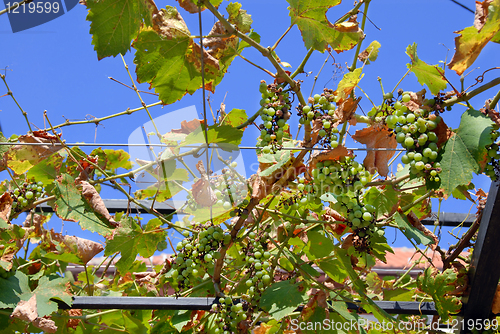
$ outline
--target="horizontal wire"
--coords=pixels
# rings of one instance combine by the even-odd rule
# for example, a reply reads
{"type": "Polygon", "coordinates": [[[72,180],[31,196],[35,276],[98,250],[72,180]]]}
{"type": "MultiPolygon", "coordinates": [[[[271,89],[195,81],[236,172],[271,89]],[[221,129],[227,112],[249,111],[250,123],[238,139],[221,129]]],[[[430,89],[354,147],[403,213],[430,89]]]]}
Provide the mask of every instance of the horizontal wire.
{"type": "MultiPolygon", "coordinates": [[[[0,146],[68,146],[70,147],[77,146],[98,147],[96,146],[113,147],[167,147],[190,148],[207,148],[207,144],[193,145],[184,145],[182,146],[178,145],[156,144],[141,144],[133,143],[129,144],[117,143],[63,143],[65,144],[57,143],[20,143],[0,142],[0,146]]],[[[360,151],[406,151],[406,149],[400,148],[346,148],[347,150],[360,151]]],[[[279,150],[312,150],[310,151],[318,150],[323,151],[334,150],[316,147],[309,148],[305,147],[283,147],[279,150]]],[[[238,149],[251,149],[253,150],[262,149],[262,147],[250,146],[238,146],[238,149]]],[[[210,146],[209,144],[208,148],[222,148],[218,146],[210,146]]]]}

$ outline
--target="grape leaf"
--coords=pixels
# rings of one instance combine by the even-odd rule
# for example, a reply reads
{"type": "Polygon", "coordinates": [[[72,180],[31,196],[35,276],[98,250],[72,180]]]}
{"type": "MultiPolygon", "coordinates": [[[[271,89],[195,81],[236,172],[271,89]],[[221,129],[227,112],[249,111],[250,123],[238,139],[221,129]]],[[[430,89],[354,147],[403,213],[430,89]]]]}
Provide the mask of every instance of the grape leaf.
{"type": "Polygon", "coordinates": [[[346,100],[357,85],[362,78],[363,78],[364,74],[362,74],[362,68],[358,68],[353,71],[345,74],[342,79],[339,83],[336,92],[337,98],[339,99],[338,103],[340,103],[344,100],[346,100]]]}
{"type": "Polygon", "coordinates": [[[155,251],[159,242],[165,239],[166,235],[165,231],[159,227],[163,223],[156,218],[149,221],[143,230],[133,219],[125,217],[121,222],[121,226],[116,231],[112,239],[108,241],[104,253],[106,257],[116,252],[121,252],[121,258],[116,264],[117,269],[122,273],[126,272],[134,262],[137,254],[146,258],[154,254],[155,251]]]}
{"type": "Polygon", "coordinates": [[[326,16],[328,9],[340,4],[341,0],[286,0],[290,4],[289,11],[292,25],[297,24],[301,32],[306,48],[308,49],[312,48],[323,53],[329,44],[335,51],[340,52],[352,49],[364,37],[364,33],[359,29],[357,22],[344,22],[337,24],[333,24],[329,22],[326,16]]]}
{"type": "Polygon", "coordinates": [[[83,199],[81,194],[75,185],[74,179],[69,174],[64,174],[59,176],[55,183],[54,193],[56,197],[55,205],[54,209],[58,217],[67,221],[79,222],[82,229],[86,229],[92,232],[96,232],[104,236],[108,235],[112,232],[113,228],[109,221],[105,218],[99,215],[97,215],[87,202],[83,199]]]}
{"type": "Polygon", "coordinates": [[[343,283],[348,274],[341,264],[338,259],[334,258],[326,260],[325,260],[318,262],[318,266],[324,271],[326,275],[338,283],[343,283]]]}
{"type": "Polygon", "coordinates": [[[358,55],[358,60],[367,64],[367,65],[376,60],[378,56],[378,52],[381,45],[378,41],[374,40],[376,41],[372,41],[368,47],[358,55]]]}
{"type": "Polygon", "coordinates": [[[461,301],[456,295],[449,294],[455,290],[457,281],[457,274],[452,269],[448,269],[441,273],[434,267],[429,267],[417,279],[418,288],[432,297],[435,303],[435,307],[443,321],[448,321],[450,313],[457,313],[461,308],[461,301]]]}
{"type": "Polygon", "coordinates": [[[228,11],[229,16],[228,21],[236,27],[240,32],[245,33],[250,32],[252,22],[251,15],[247,14],[246,10],[241,9],[242,4],[235,2],[237,3],[230,3],[226,8],[227,13],[228,11]]]}
{"type": "Polygon", "coordinates": [[[57,176],[61,167],[63,158],[60,154],[54,154],[49,157],[41,161],[30,169],[27,174],[27,179],[34,179],[38,182],[43,182],[45,186],[51,184],[57,176]]]}
{"type": "Polygon", "coordinates": [[[441,168],[442,166],[441,181],[441,185],[444,191],[445,195],[451,194],[456,187],[460,185],[466,185],[472,180],[472,173],[479,173],[487,162],[487,151],[486,146],[492,144],[491,132],[494,124],[487,116],[483,115],[480,111],[470,109],[463,113],[459,127],[451,136],[442,149],[441,168]]]}
{"type": "Polygon", "coordinates": [[[240,109],[232,109],[223,119],[221,123],[221,125],[229,125],[235,127],[240,125],[247,121],[248,117],[244,110],[240,109]]]}
{"type": "Polygon", "coordinates": [[[115,173],[117,168],[131,169],[132,167],[132,162],[130,161],[130,157],[129,153],[123,150],[117,150],[107,149],[103,151],[106,153],[107,161],[107,168],[113,170],[115,173]]]}
{"type": "Polygon", "coordinates": [[[72,305],[72,298],[67,289],[69,285],[69,279],[66,277],[61,277],[55,274],[53,274],[46,276],[42,276],[39,281],[37,287],[32,293],[36,295],[38,316],[43,317],[57,311],[58,307],[57,303],[50,299],[58,299],[70,306],[72,305]]]}
{"type": "Polygon", "coordinates": [[[376,218],[378,219],[387,214],[391,213],[395,210],[398,203],[398,198],[397,194],[392,185],[387,185],[381,189],[375,187],[371,187],[364,195],[365,204],[369,204],[373,205],[376,209],[376,218]]]}
{"type": "Polygon", "coordinates": [[[220,147],[225,150],[226,148],[230,148],[234,145],[233,150],[237,150],[237,146],[241,143],[242,136],[244,131],[236,128],[230,125],[213,125],[208,127],[206,133],[206,138],[203,127],[199,127],[194,131],[189,134],[178,146],[181,147],[187,145],[203,143],[204,145],[208,140],[208,144],[216,143],[229,144],[231,145],[221,145],[220,147]]]}
{"type": "Polygon", "coordinates": [[[329,255],[333,250],[334,246],[332,241],[319,231],[317,230],[311,230],[307,233],[308,239],[307,245],[308,247],[308,254],[313,256],[308,259],[312,260],[325,257],[329,255]]]}
{"type": "Polygon", "coordinates": [[[275,283],[266,288],[262,294],[260,301],[260,307],[270,314],[274,319],[279,320],[283,319],[287,315],[295,309],[306,300],[305,292],[300,283],[293,283],[290,281],[287,280],[275,283]]]}
{"type": "Polygon", "coordinates": [[[120,54],[124,55],[130,48],[131,41],[136,37],[143,22],[148,27],[152,25],[152,14],[157,11],[153,1],[143,0],[86,0],[85,3],[89,11],[87,18],[91,23],[90,32],[93,36],[92,41],[99,60],[109,56],[116,56],[120,54]]]}
{"type": "Polygon", "coordinates": [[[200,56],[203,51],[204,65],[205,89],[213,91],[212,83],[219,74],[219,62],[192,40],[190,33],[183,19],[174,7],[168,6],[159,12],[152,28],[142,28],[132,45],[136,50],[134,62],[137,66],[136,71],[138,83],[149,82],[158,94],[161,101],[167,105],[181,99],[187,93],[192,94],[202,86],[201,63],[200,56]]]}
{"type": "Polygon", "coordinates": [[[434,242],[434,241],[431,237],[427,236],[421,231],[413,226],[405,215],[401,213],[397,213],[395,216],[395,221],[398,226],[402,231],[403,233],[409,240],[412,239],[418,244],[428,245],[434,242]]]}
{"type": "Polygon", "coordinates": [[[484,25],[468,27],[458,32],[460,35],[455,38],[455,47],[456,51],[452,59],[448,65],[449,68],[453,70],[459,75],[463,74],[463,72],[473,64],[487,43],[491,40],[498,42],[500,38],[500,0],[493,0],[486,10],[488,13],[484,25]]]}
{"type": "Polygon", "coordinates": [[[443,90],[447,87],[447,82],[440,73],[439,65],[430,65],[419,59],[417,55],[417,44],[413,42],[413,45],[409,45],[406,50],[406,54],[411,58],[411,63],[406,65],[416,76],[420,84],[428,86],[430,90],[433,95],[437,95],[439,91],[443,90]]]}
{"type": "Polygon", "coordinates": [[[0,288],[2,292],[0,295],[0,308],[13,308],[17,305],[19,301],[24,300],[28,300],[31,296],[31,291],[29,287],[28,281],[28,277],[24,273],[20,271],[16,271],[14,275],[6,279],[0,277],[0,288]]]}

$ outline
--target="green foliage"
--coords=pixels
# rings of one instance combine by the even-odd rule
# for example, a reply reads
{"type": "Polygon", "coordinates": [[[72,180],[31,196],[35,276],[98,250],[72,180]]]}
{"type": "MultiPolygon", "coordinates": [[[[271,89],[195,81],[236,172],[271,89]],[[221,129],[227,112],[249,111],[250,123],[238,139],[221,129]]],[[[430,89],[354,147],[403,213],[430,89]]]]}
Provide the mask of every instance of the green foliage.
{"type": "Polygon", "coordinates": [[[423,275],[419,277],[417,281],[419,289],[430,295],[434,300],[436,309],[443,321],[447,321],[452,313],[457,313],[461,307],[461,302],[459,298],[451,293],[456,289],[457,283],[457,273],[450,269],[445,270],[444,272],[440,273],[434,268],[430,267],[425,270],[423,275]]]}
{"type": "Polygon", "coordinates": [[[492,143],[491,133],[493,129],[493,122],[487,117],[477,110],[469,109],[462,116],[459,128],[455,131],[446,143],[443,148],[441,163],[443,169],[442,176],[442,186],[445,194],[451,194],[456,187],[462,185],[467,185],[472,179],[472,173],[479,173],[486,162],[487,152],[486,147],[492,143]]]}
{"type": "MultiPolygon", "coordinates": [[[[79,334],[122,332],[135,333],[225,333],[232,332],[281,333],[294,321],[321,321],[326,319],[345,324],[359,321],[359,315],[346,309],[353,302],[382,322],[398,322],[379,307],[373,300],[402,301],[433,299],[443,321],[459,311],[468,259],[463,270],[427,268],[420,277],[379,277],[372,271],[377,261],[387,262],[393,250],[386,238],[388,231],[400,230],[424,255],[438,238],[418,221],[431,213],[431,198],[483,199],[482,191],[473,194],[472,173],[500,176],[498,114],[491,110],[475,110],[470,104],[475,93],[493,88],[495,81],[466,92],[444,93],[448,82],[461,80],[418,58],[415,42],[405,50],[412,62],[407,66],[434,96],[426,99],[424,91],[405,91],[400,81],[392,91],[382,89],[380,106],[374,96],[361,100],[362,66],[378,59],[381,44],[374,40],[360,53],[365,20],[359,26],[354,13],[366,14],[371,1],[359,2],[344,16],[337,0],[288,0],[291,28],[296,24],[308,51],[299,68],[284,71],[292,65],[281,61],[279,44],[289,30],[271,47],[263,47],[252,25],[260,13],[248,13],[239,2],[227,3],[225,17],[218,8],[222,0],[177,0],[178,6],[190,14],[214,15],[214,25],[201,44],[192,33],[200,28],[188,26],[175,6],[158,10],[151,0],[86,0],[92,40],[98,59],[126,53],[133,45],[138,83],[149,83],[162,104],[171,104],[202,88],[213,93],[234,60],[248,49],[256,50],[266,59],[256,67],[274,78],[261,81],[242,103],[260,98],[260,106],[237,105],[227,114],[223,103],[212,119],[183,120],[181,128],[165,133],[152,133],[168,146],[147,161],[133,158],[125,150],[65,148],[64,139],[46,129],[7,139],[0,133],[0,143],[12,142],[17,145],[0,146],[0,170],[8,169],[10,178],[0,184],[0,328],[5,332],[51,332],[40,319],[57,327],[56,333],[79,334]],[[188,310],[76,311],[59,310],[57,301],[71,305],[73,296],[164,296],[170,287],[177,296],[217,298],[218,304],[209,311],[188,310]],[[353,50],[354,61],[333,90],[327,86],[320,94],[302,90],[312,79],[306,66],[312,54],[353,50]],[[59,218],[106,237],[100,243],[55,232],[49,215],[36,214],[32,207],[48,201],[59,218]],[[252,134],[256,125],[258,174],[244,176],[235,160],[245,133],[252,134]],[[131,203],[128,211],[110,215],[99,194],[107,185],[131,203]],[[183,220],[176,221],[157,212],[154,204],[186,196],[185,204],[175,205],[183,220]],[[363,162],[344,146],[353,138],[370,150],[363,162]],[[459,101],[469,104],[456,131],[448,130],[444,119],[460,115],[459,101]],[[39,321],[27,321],[17,313],[31,298],[37,302],[33,313],[39,321]],[[161,264],[149,267],[138,257],[151,258],[157,251],[173,253],[161,264]],[[153,178],[150,186],[140,189],[134,182],[145,175],[153,178]],[[115,275],[98,271],[113,260],[117,270],[115,275]],[[85,265],[75,279],[68,269],[70,264],[85,265]],[[98,267],[91,260],[104,249],[105,261],[98,267]],[[133,205],[140,205],[152,218],[135,214],[133,205]],[[24,224],[13,219],[24,212],[30,212],[24,224]],[[392,160],[398,142],[406,151],[392,160]],[[405,166],[394,175],[389,173],[400,160],[405,166]],[[330,9],[339,19],[333,23],[327,19],[330,9]],[[374,104],[365,114],[365,99],[374,104]],[[301,128],[293,129],[297,114],[301,128]],[[152,199],[151,206],[137,200],[152,199]],[[29,254],[28,243],[37,244],[29,254]],[[223,167],[213,171],[215,162],[223,167]]],[[[457,51],[449,67],[460,74],[472,64],[488,41],[500,41],[500,0],[492,0],[476,17],[475,26],[462,30],[456,40],[457,51]]],[[[70,120],[54,129],[75,124],[70,120]]],[[[107,120],[133,111],[110,115],[107,120]]],[[[304,329],[309,333],[321,333],[315,329],[304,329]]],[[[443,257],[453,253],[442,250],[443,257]]]]}

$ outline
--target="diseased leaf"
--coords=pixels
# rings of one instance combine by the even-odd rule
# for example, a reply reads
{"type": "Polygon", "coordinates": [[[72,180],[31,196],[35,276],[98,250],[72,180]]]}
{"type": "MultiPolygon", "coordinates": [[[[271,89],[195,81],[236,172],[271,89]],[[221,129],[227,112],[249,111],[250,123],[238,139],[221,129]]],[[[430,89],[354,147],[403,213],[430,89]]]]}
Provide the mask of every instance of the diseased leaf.
{"type": "Polygon", "coordinates": [[[21,271],[17,271],[14,275],[6,279],[0,277],[0,285],[2,292],[0,295],[0,308],[13,308],[22,300],[28,300],[31,296],[31,291],[29,287],[28,276],[21,271]]]}
{"type": "Polygon", "coordinates": [[[377,59],[378,55],[379,47],[380,49],[381,45],[378,41],[374,40],[376,41],[372,41],[368,47],[358,55],[358,60],[359,60],[364,63],[369,64],[377,59]]]}
{"type": "Polygon", "coordinates": [[[500,0],[494,0],[492,1],[485,1],[484,11],[482,15],[476,16],[476,20],[475,25],[456,32],[456,33],[461,34],[455,38],[455,47],[456,51],[452,59],[448,65],[449,68],[453,70],[459,75],[463,74],[464,71],[472,65],[479,55],[486,44],[492,39],[497,42],[499,41],[500,27],[500,0]],[[487,16],[485,21],[484,16],[487,16]]]}
{"type": "Polygon", "coordinates": [[[416,76],[420,84],[427,85],[433,95],[437,95],[440,91],[445,89],[447,85],[446,81],[441,74],[440,71],[443,72],[437,65],[430,65],[419,59],[417,55],[417,44],[413,42],[413,45],[409,45],[406,50],[406,54],[411,58],[411,63],[406,65],[416,76]]]}
{"type": "Polygon", "coordinates": [[[18,138],[19,142],[24,143],[47,144],[45,145],[38,145],[34,146],[22,145],[17,145],[13,147],[6,153],[7,159],[7,166],[11,168],[16,174],[21,174],[27,171],[54,153],[61,149],[61,146],[51,145],[58,142],[55,136],[49,135],[43,131],[34,131],[33,134],[23,135],[18,138]]]}
{"type": "MultiPolygon", "coordinates": [[[[51,238],[56,241],[60,243],[60,248],[56,251],[61,254],[68,253],[78,258],[78,264],[87,264],[93,257],[105,249],[101,244],[91,240],[85,239],[79,237],[66,235],[52,231],[51,232],[51,238]]],[[[46,256],[51,254],[49,252],[46,256]]]]}
{"type": "Polygon", "coordinates": [[[36,296],[38,317],[44,317],[58,310],[58,304],[51,299],[57,299],[71,306],[73,301],[71,296],[68,291],[69,283],[69,279],[66,277],[61,277],[56,274],[49,274],[51,275],[42,276],[39,281],[37,288],[32,292],[36,296]]]}
{"type": "Polygon", "coordinates": [[[89,11],[87,18],[91,23],[90,32],[93,36],[92,41],[99,60],[106,57],[111,56],[123,55],[130,50],[131,41],[136,37],[143,23],[148,27],[152,25],[152,16],[158,11],[153,1],[143,0],[86,0],[85,3],[89,11]]]}
{"type": "Polygon", "coordinates": [[[117,150],[107,149],[103,151],[106,153],[107,161],[107,168],[113,170],[115,173],[118,168],[131,169],[132,167],[132,162],[130,161],[130,157],[129,153],[123,150],[117,150]]]}
{"type": "MultiPolygon", "coordinates": [[[[202,87],[201,62],[200,58],[202,51],[199,45],[192,40],[190,33],[183,19],[174,7],[168,7],[159,12],[155,18],[153,28],[143,28],[133,43],[133,47],[137,50],[135,55],[134,62],[137,66],[136,70],[138,82],[149,82],[158,94],[163,103],[170,104],[180,99],[187,93],[192,94],[202,87]]],[[[213,91],[215,87],[211,84],[219,74],[219,61],[212,57],[207,51],[203,50],[205,77],[205,89],[213,91]]]]}
{"type": "Polygon", "coordinates": [[[62,164],[63,158],[60,154],[53,154],[49,157],[44,159],[38,163],[29,170],[27,174],[28,179],[34,178],[37,182],[42,182],[46,186],[53,183],[58,174],[62,164]]]}
{"type": "Polygon", "coordinates": [[[442,166],[441,181],[441,185],[444,191],[445,195],[451,194],[456,187],[460,185],[467,185],[472,179],[472,173],[480,173],[487,161],[487,152],[486,147],[492,144],[491,132],[494,124],[489,118],[476,110],[470,109],[462,114],[459,128],[451,136],[442,149],[441,168],[442,166]]]}
{"type": "Polygon", "coordinates": [[[323,234],[316,230],[312,230],[307,233],[308,239],[307,245],[308,247],[308,253],[313,257],[308,259],[312,260],[328,256],[332,252],[334,247],[333,245],[333,241],[328,238],[323,234]]]}
{"type": "Polygon", "coordinates": [[[252,22],[251,15],[247,14],[247,11],[241,9],[242,5],[236,2],[234,3],[230,3],[226,8],[229,15],[228,21],[236,27],[240,31],[243,33],[247,33],[251,31],[250,30],[252,22]]]}
{"type": "Polygon", "coordinates": [[[260,300],[260,307],[270,314],[274,319],[279,320],[283,319],[288,314],[294,310],[306,300],[305,292],[299,283],[293,283],[290,281],[286,280],[280,282],[274,283],[265,289],[260,300]]]}
{"type": "Polygon", "coordinates": [[[326,16],[328,9],[340,4],[341,0],[286,0],[290,4],[289,8],[291,20],[291,24],[297,24],[301,32],[305,45],[307,49],[312,48],[323,53],[329,44],[335,51],[340,52],[351,49],[364,37],[364,33],[359,29],[357,22],[348,21],[337,24],[333,24],[329,22],[326,16]]]}
{"type": "Polygon", "coordinates": [[[54,192],[57,198],[55,202],[55,211],[59,218],[68,221],[78,222],[83,229],[87,229],[92,232],[96,232],[104,236],[105,236],[111,233],[113,228],[109,221],[104,217],[96,214],[88,203],[83,199],[81,194],[76,187],[74,179],[71,176],[64,174],[59,176],[55,184],[54,192]]]}
{"type": "Polygon", "coordinates": [[[245,112],[245,110],[239,109],[233,109],[227,114],[226,114],[222,121],[221,125],[229,125],[235,127],[240,125],[247,121],[248,117],[245,112]]]}
{"type": "Polygon", "coordinates": [[[428,267],[424,272],[424,273],[417,278],[417,282],[419,289],[430,295],[434,301],[437,312],[438,311],[439,315],[443,321],[448,321],[450,314],[457,313],[461,308],[461,301],[456,295],[449,294],[455,290],[457,283],[457,275],[452,269],[448,269],[441,273],[434,267],[428,267]]]}
{"type": "Polygon", "coordinates": [[[85,199],[96,213],[102,216],[108,220],[108,222],[114,226],[118,225],[117,224],[113,217],[109,213],[101,197],[95,188],[91,184],[86,181],[80,181],[80,185],[82,188],[82,194],[85,199]]]}
{"type": "Polygon", "coordinates": [[[363,78],[364,74],[362,74],[362,68],[358,68],[353,71],[345,74],[342,79],[339,83],[336,91],[335,92],[338,100],[337,103],[341,103],[342,101],[346,100],[362,78],[363,78]]]}
{"type": "MultiPolygon", "coordinates": [[[[361,130],[357,130],[355,134],[351,137],[360,143],[365,144],[368,149],[387,148],[395,149],[397,146],[397,142],[395,137],[392,132],[385,126],[374,125],[361,130]]],[[[396,151],[384,151],[368,150],[368,151],[364,160],[364,167],[373,174],[375,169],[381,176],[385,177],[389,174],[388,162],[396,151]]]]}

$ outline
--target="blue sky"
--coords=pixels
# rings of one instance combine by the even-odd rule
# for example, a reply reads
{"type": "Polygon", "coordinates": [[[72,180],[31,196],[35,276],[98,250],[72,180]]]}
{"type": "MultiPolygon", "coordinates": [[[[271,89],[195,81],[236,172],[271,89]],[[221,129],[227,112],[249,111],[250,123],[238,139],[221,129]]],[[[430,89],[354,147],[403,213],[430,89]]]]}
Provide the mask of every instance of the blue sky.
{"type": "MultiPolygon", "coordinates": [[[[50,22],[22,32],[12,33],[7,15],[0,16],[0,69],[7,68],[7,81],[20,104],[28,113],[31,123],[44,128],[43,113],[46,109],[52,124],[63,123],[65,119],[78,120],[93,116],[100,117],[140,106],[140,102],[134,92],[108,79],[112,77],[127,84],[131,84],[120,57],[98,60],[91,44],[90,23],[85,20],[87,12],[85,6],[77,5],[72,11],[50,22]]],[[[383,97],[376,77],[381,76],[386,90],[391,90],[407,70],[408,57],[405,53],[406,47],[414,42],[418,44],[418,57],[433,65],[453,57],[455,31],[472,25],[474,15],[450,1],[410,0],[399,1],[373,1],[369,8],[368,17],[380,30],[368,21],[365,31],[367,35],[362,49],[375,39],[381,43],[378,60],[364,68],[365,75],[360,84],[373,101],[380,103],[383,97]]],[[[245,109],[250,116],[259,106],[260,95],[258,88],[260,79],[270,80],[269,76],[240,59],[236,59],[211,99],[215,111],[224,99],[227,111],[234,108],[245,109]]],[[[138,112],[132,115],[104,122],[98,127],[92,124],[63,128],[63,138],[71,142],[126,143],[130,134],[139,126],[149,120],[145,112],[138,112]]],[[[288,3],[283,0],[253,0],[241,2],[254,21],[252,28],[261,35],[261,45],[271,46],[289,26],[288,3]]],[[[5,136],[25,134],[28,129],[23,117],[10,98],[4,97],[0,99],[0,122],[5,136]]],[[[317,81],[315,93],[320,93],[324,87],[335,89],[341,77],[338,67],[344,70],[352,63],[353,51],[334,55],[336,66],[330,58],[317,81]]],[[[276,50],[281,59],[296,68],[306,53],[299,30],[295,26],[276,50]]],[[[474,83],[474,78],[487,69],[499,65],[493,60],[498,59],[498,45],[488,45],[471,69],[481,67],[466,78],[466,87],[474,83]]],[[[203,109],[201,91],[174,104],[151,109],[154,118],[186,107],[195,106],[200,117],[203,109]]],[[[314,77],[326,58],[326,54],[315,53],[311,58],[305,69],[310,75],[301,75],[297,78],[303,80],[304,95],[309,95],[314,77]]],[[[471,206],[451,199],[442,205],[441,211],[466,213],[471,206]]],[[[332,22],[351,9],[351,2],[345,2],[326,13],[332,22]]],[[[464,108],[457,107],[443,117],[450,127],[457,127],[464,108]]],[[[193,35],[199,35],[198,17],[180,10],[193,35]]],[[[402,82],[401,89],[416,91],[422,89],[412,73],[402,82]]],[[[261,66],[271,69],[270,65],[259,53],[249,49],[244,55],[261,66]]],[[[243,145],[254,146],[258,131],[251,126],[245,133],[243,145]]],[[[215,20],[206,11],[203,15],[203,32],[208,34],[215,20]]],[[[493,97],[494,92],[472,99],[472,105],[478,109],[483,106],[485,99],[493,97]]],[[[71,234],[90,237],[90,233],[83,232],[66,222],[64,230],[71,234]]],[[[481,175],[474,180],[477,186],[489,191],[489,179],[481,175]]],[[[455,86],[460,87],[459,76],[447,69],[448,78],[455,86]]],[[[244,151],[245,165],[256,161],[254,152],[244,151]]],[[[133,54],[129,52],[124,58],[134,72],[133,54]]],[[[364,95],[360,106],[367,112],[371,107],[364,95]]],[[[148,104],[158,101],[154,96],[143,94],[143,98],[148,104]]],[[[158,1],[156,6],[176,5],[176,1],[158,1]]],[[[492,71],[485,78],[486,82],[494,78],[496,73],[492,71]]],[[[474,1],[464,0],[465,5],[474,9],[474,1]]],[[[398,236],[396,246],[405,244],[402,236],[398,236]]],[[[355,143],[348,140],[347,147],[360,147],[355,143]]],[[[0,95],[5,94],[5,87],[0,82],[0,95]]],[[[141,84],[139,89],[148,90],[148,84],[141,84]]],[[[393,232],[388,232],[388,239],[392,241],[393,232]]],[[[444,238],[445,245],[453,240],[444,238]]],[[[297,118],[291,124],[297,124],[297,118]]]]}

